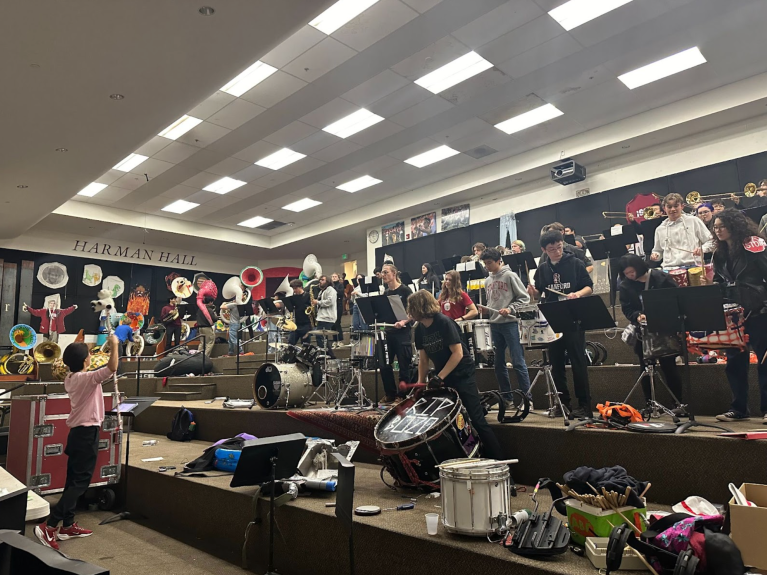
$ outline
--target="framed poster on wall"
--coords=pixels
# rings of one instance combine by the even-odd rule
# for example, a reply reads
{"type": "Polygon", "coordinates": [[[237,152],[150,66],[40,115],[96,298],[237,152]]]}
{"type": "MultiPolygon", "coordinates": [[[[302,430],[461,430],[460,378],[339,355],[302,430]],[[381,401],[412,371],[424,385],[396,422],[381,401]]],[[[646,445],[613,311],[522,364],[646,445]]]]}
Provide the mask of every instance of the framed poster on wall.
{"type": "Polygon", "coordinates": [[[452,207],[442,208],[441,213],[441,231],[443,232],[463,227],[469,226],[470,220],[470,213],[469,204],[463,204],[461,205],[452,207]]]}
{"type": "Polygon", "coordinates": [[[382,234],[382,245],[387,246],[392,244],[404,242],[405,240],[405,232],[404,221],[394,223],[382,226],[381,230],[382,234]]]}

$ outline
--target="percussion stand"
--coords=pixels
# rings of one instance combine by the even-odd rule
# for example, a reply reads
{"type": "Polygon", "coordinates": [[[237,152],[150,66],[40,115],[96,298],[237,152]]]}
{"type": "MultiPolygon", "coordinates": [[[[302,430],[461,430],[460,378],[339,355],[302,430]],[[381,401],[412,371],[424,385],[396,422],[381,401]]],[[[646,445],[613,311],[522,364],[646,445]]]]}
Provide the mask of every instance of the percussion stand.
{"type": "Polygon", "coordinates": [[[314,391],[307,402],[312,400],[316,395],[318,400],[320,400],[327,404],[329,399],[329,394],[327,370],[327,363],[328,359],[327,350],[328,350],[327,346],[329,342],[329,336],[323,336],[323,346],[319,348],[323,353],[322,379],[319,386],[314,391]],[[324,397],[320,394],[320,390],[324,390],[324,397]]]}
{"type": "Polygon", "coordinates": [[[549,402],[549,408],[539,414],[534,411],[529,413],[546,416],[549,418],[555,418],[556,409],[558,406],[562,414],[565,427],[569,425],[569,411],[563,404],[560,397],[561,393],[557,390],[552,373],[552,367],[548,357],[548,346],[543,347],[529,346],[524,349],[541,349],[543,358],[543,364],[540,370],[534,379],[529,389],[530,396],[532,396],[533,389],[538,381],[542,376],[546,384],[547,390],[546,394],[549,402]]]}
{"type": "Polygon", "coordinates": [[[660,372],[656,373],[657,362],[653,359],[651,363],[645,365],[643,371],[630,391],[622,403],[629,403],[629,399],[639,386],[645,376],[649,377],[651,394],[651,398],[647,403],[650,410],[648,415],[657,419],[663,415],[669,415],[676,420],[677,418],[673,411],[667,408],[656,400],[655,387],[655,377],[657,376],[660,382],[672,398],[676,405],[682,405],[678,398],[675,396],[666,383],[660,372]]]}
{"type": "Polygon", "coordinates": [[[358,396],[357,407],[362,408],[369,407],[370,401],[366,396],[362,380],[362,375],[363,373],[360,365],[352,365],[352,375],[344,390],[338,395],[335,406],[335,409],[339,409],[343,400],[347,397],[355,381],[357,384],[357,392],[358,396]]]}

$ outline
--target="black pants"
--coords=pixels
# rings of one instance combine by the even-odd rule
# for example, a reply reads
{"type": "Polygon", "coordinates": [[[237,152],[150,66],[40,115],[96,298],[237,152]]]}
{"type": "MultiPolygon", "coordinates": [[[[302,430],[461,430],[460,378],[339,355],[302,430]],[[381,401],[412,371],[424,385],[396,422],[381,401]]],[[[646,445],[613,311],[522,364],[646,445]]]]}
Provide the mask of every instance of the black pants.
{"type": "Polygon", "coordinates": [[[499,460],[503,460],[504,456],[499,442],[490,426],[487,422],[481,404],[479,393],[476,385],[474,373],[470,377],[461,381],[452,381],[446,382],[446,386],[453,388],[458,394],[464,407],[468,414],[470,421],[480,438],[485,456],[491,458],[499,460]]]}
{"type": "MultiPolygon", "coordinates": [[[[673,394],[681,403],[682,399],[682,382],[678,367],[676,364],[676,356],[668,356],[657,359],[657,362],[660,366],[662,372],[666,383],[673,394]]],[[[645,360],[643,354],[642,342],[638,341],[635,346],[634,350],[638,357],[641,369],[644,370],[645,366],[651,363],[651,360],[645,360]]],[[[642,387],[646,402],[652,400],[649,376],[645,375],[642,380],[642,387]]]]}
{"type": "Polygon", "coordinates": [[[399,365],[399,380],[412,383],[411,369],[412,353],[411,330],[409,326],[398,330],[395,328],[391,331],[387,329],[386,334],[386,339],[388,350],[388,363],[382,358],[379,359],[379,363],[382,382],[384,387],[385,397],[392,398],[399,396],[404,397],[404,393],[400,392],[394,378],[393,368],[392,365],[396,359],[399,365]]]}
{"type": "Polygon", "coordinates": [[[68,456],[67,465],[67,473],[64,492],[56,505],[52,507],[47,523],[51,527],[57,527],[62,520],[65,527],[71,526],[74,522],[76,505],[78,500],[88,489],[97,461],[99,432],[100,426],[81,426],[70,429],[64,454],[68,456]]]}
{"type": "MultiPolygon", "coordinates": [[[[750,365],[750,355],[748,351],[740,352],[736,350],[727,350],[727,359],[726,374],[733,396],[731,409],[745,415],[749,413],[748,406],[748,393],[749,389],[748,376],[750,365]]],[[[762,359],[767,351],[767,314],[760,314],[749,317],[746,321],[745,330],[749,337],[749,344],[756,354],[758,362],[757,367],[758,382],[760,391],[760,410],[762,414],[767,414],[767,362],[762,363],[762,359]]]]}
{"type": "Polygon", "coordinates": [[[181,342],[181,325],[168,325],[166,328],[166,349],[170,349],[171,347],[179,345],[181,342]]]}
{"type": "Polygon", "coordinates": [[[573,375],[575,394],[581,407],[587,410],[591,410],[591,404],[585,348],[585,332],[581,331],[564,333],[560,339],[549,344],[549,354],[552,367],[552,375],[557,389],[561,394],[561,401],[566,407],[570,406],[571,399],[567,386],[567,378],[565,366],[565,351],[570,360],[573,375]]]}
{"type": "MultiPolygon", "coordinates": [[[[333,330],[334,324],[328,321],[321,321],[316,324],[316,329],[321,330],[333,330]]],[[[329,358],[335,359],[334,353],[330,345],[331,337],[328,338],[328,345],[327,354],[329,358]]],[[[323,347],[325,344],[325,338],[322,336],[316,336],[316,339],[318,347],[323,347]]]]}
{"type": "Polygon", "coordinates": [[[339,334],[336,341],[343,342],[343,332],[341,322],[343,311],[343,304],[338,302],[337,307],[337,320],[333,325],[332,329],[338,332],[339,334]]]}
{"type": "Polygon", "coordinates": [[[289,334],[288,343],[291,345],[300,346],[303,342],[304,337],[311,329],[311,324],[307,325],[297,325],[297,329],[289,334]]]}

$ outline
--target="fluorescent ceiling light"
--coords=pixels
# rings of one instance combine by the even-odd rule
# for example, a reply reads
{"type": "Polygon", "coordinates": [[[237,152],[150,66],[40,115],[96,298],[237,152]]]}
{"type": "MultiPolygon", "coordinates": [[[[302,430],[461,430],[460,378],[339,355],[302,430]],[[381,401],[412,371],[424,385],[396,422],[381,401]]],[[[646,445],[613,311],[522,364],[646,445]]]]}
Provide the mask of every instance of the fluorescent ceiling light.
{"type": "Polygon", "coordinates": [[[564,115],[561,111],[551,104],[547,104],[527,112],[514,117],[495,125],[495,127],[508,134],[515,133],[559,116],[564,115]]]}
{"type": "Polygon", "coordinates": [[[107,185],[105,184],[93,182],[81,190],[77,195],[92,197],[94,196],[107,187],[107,185]]]}
{"type": "Polygon", "coordinates": [[[306,155],[293,151],[287,148],[284,148],[256,162],[255,165],[267,168],[273,170],[277,170],[295,162],[307,156],[306,155]]]}
{"type": "Polygon", "coordinates": [[[220,194],[225,194],[246,184],[247,182],[228,177],[224,177],[203,188],[203,190],[220,194]]]}
{"type": "Polygon", "coordinates": [[[478,74],[494,66],[478,54],[472,51],[445,65],[415,81],[415,83],[436,94],[440,93],[446,89],[478,74]]]}
{"type": "Polygon", "coordinates": [[[322,130],[342,138],[346,138],[384,120],[384,118],[365,109],[361,109],[327,126],[322,130]]]}
{"type": "Polygon", "coordinates": [[[571,30],[583,24],[630,2],[632,0],[571,0],[552,10],[548,14],[554,19],[567,31],[571,30]]]}
{"type": "Polygon", "coordinates": [[[261,216],[257,216],[244,221],[239,223],[238,225],[243,227],[254,228],[261,226],[265,224],[273,221],[273,219],[267,218],[261,216]]]}
{"type": "Polygon", "coordinates": [[[182,214],[194,208],[199,206],[200,204],[183,200],[178,200],[162,208],[162,211],[170,212],[178,214],[182,214]]]}
{"type": "Polygon", "coordinates": [[[366,175],[361,177],[337,186],[338,189],[352,193],[359,191],[382,182],[382,180],[374,178],[368,175],[366,175]]]}
{"type": "Polygon", "coordinates": [[[195,127],[203,121],[197,118],[186,115],[184,115],[157,135],[173,140],[175,140],[180,137],[195,127]]]}
{"type": "Polygon", "coordinates": [[[321,202],[307,198],[305,198],[287,205],[283,207],[283,209],[295,212],[300,212],[305,210],[316,206],[321,204],[321,202]]]}
{"type": "Polygon", "coordinates": [[[689,49],[619,76],[618,79],[626,85],[630,90],[680,72],[707,62],[707,61],[696,46],[689,49]]]}
{"type": "Polygon", "coordinates": [[[308,24],[324,33],[329,35],[376,3],[379,0],[340,0],[329,8],[308,24]]]}
{"type": "Polygon", "coordinates": [[[404,162],[419,168],[435,163],[460,153],[459,152],[445,145],[443,145],[408,159],[404,162]]]}
{"type": "Polygon", "coordinates": [[[113,170],[114,169],[125,172],[129,172],[149,158],[143,155],[133,153],[114,166],[113,170]]]}
{"type": "Polygon", "coordinates": [[[222,91],[238,97],[245,93],[277,71],[277,68],[271,66],[261,61],[257,61],[244,71],[221,88],[222,91]]]}

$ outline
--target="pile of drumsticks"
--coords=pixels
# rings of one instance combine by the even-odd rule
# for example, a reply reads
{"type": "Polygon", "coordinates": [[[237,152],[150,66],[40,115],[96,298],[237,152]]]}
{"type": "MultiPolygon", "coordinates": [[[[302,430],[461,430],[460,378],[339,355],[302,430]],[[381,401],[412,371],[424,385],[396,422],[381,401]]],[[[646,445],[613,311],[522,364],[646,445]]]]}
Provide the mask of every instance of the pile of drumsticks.
{"type": "MultiPolygon", "coordinates": [[[[594,494],[580,494],[572,490],[566,485],[556,483],[564,496],[571,497],[583,503],[605,510],[615,510],[626,505],[631,493],[631,487],[627,487],[623,494],[613,491],[608,491],[602,486],[601,493],[589,484],[594,494]]],[[[648,484],[647,487],[639,497],[643,497],[652,484],[648,484]]]]}

